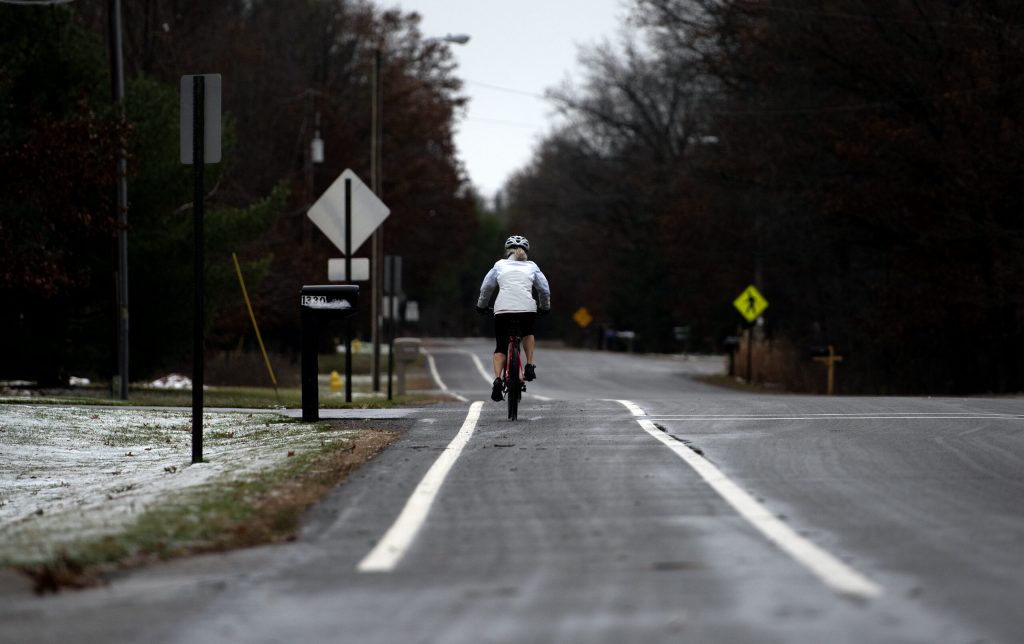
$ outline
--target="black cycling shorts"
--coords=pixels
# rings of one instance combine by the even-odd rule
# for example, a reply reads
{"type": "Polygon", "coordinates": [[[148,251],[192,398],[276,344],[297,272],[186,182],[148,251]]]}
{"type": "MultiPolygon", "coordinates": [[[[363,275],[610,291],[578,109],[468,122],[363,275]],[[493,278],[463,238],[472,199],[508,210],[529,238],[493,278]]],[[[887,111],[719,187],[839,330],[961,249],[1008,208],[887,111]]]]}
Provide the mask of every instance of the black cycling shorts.
{"type": "Polygon", "coordinates": [[[496,344],[494,353],[507,354],[510,333],[509,328],[512,319],[518,319],[520,336],[523,337],[534,335],[534,324],[536,317],[536,313],[507,313],[494,315],[495,338],[496,344]]]}

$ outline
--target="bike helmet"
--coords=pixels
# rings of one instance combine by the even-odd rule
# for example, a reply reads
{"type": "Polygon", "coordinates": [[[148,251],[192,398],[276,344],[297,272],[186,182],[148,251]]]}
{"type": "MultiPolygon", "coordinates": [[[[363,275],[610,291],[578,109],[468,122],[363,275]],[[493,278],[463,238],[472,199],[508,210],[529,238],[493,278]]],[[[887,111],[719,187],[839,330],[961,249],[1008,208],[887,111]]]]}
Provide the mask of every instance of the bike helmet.
{"type": "Polygon", "coordinates": [[[505,243],[505,249],[508,250],[514,248],[521,248],[527,251],[530,249],[529,241],[525,237],[518,235],[513,235],[508,238],[505,243]]]}

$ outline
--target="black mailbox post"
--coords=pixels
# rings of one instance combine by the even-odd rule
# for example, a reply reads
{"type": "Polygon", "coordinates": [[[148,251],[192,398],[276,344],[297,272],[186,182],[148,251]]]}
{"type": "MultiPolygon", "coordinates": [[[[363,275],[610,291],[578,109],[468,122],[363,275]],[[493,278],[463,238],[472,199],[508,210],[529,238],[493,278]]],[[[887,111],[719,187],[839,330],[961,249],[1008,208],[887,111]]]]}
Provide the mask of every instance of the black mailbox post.
{"type": "MultiPolygon", "coordinates": [[[[325,323],[332,320],[349,318],[357,312],[359,291],[359,287],[354,285],[308,285],[302,287],[300,304],[302,345],[301,374],[302,421],[307,422],[318,421],[318,340],[325,323]]],[[[350,400],[351,384],[351,340],[349,331],[346,327],[346,388],[347,400],[350,400]]]]}

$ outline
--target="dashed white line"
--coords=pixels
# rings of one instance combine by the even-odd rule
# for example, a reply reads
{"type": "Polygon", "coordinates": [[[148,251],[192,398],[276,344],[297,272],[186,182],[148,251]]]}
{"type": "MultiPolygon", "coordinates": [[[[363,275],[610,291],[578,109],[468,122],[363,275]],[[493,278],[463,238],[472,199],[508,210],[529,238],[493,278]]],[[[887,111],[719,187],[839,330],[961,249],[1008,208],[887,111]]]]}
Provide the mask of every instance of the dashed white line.
{"type": "Polygon", "coordinates": [[[356,568],[360,572],[390,572],[403,557],[425,521],[432,505],[448,474],[472,435],[480,416],[483,402],[477,401],[470,406],[468,414],[462,426],[457,434],[427,472],[407,501],[398,517],[371,552],[366,555],[356,568]]]}
{"type": "MultiPolygon", "coordinates": [[[[640,418],[636,421],[646,432],[669,448],[689,465],[744,518],[773,543],[810,571],[829,587],[838,592],[862,598],[878,597],[882,592],[882,588],[816,545],[801,536],[771,513],[748,493],[727,477],[715,466],[684,444],[662,431],[648,418],[640,418]]],[[[635,416],[647,416],[643,410],[629,401],[619,400],[635,416]]]]}

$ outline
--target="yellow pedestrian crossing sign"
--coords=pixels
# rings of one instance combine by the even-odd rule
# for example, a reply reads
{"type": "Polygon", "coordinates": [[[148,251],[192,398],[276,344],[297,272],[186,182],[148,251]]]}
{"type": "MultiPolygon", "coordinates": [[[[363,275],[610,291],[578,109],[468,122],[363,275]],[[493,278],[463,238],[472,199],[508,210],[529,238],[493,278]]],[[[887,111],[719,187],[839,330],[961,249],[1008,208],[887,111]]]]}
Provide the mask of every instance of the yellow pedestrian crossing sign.
{"type": "Polygon", "coordinates": [[[756,289],[754,285],[750,285],[736,299],[733,304],[742,316],[750,323],[754,322],[768,306],[768,302],[760,292],[756,289]]]}

